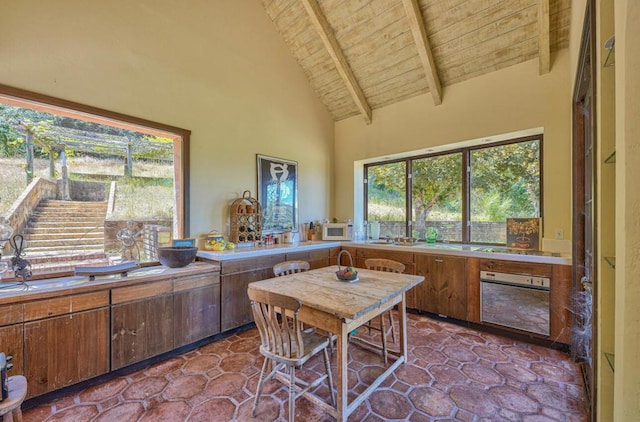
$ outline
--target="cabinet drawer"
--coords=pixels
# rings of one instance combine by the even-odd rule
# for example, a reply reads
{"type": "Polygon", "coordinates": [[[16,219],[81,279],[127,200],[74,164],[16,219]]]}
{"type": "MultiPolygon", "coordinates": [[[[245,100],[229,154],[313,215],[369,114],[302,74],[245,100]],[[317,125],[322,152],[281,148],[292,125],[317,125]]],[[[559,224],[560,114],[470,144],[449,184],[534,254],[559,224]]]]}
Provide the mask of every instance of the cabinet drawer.
{"type": "Polygon", "coordinates": [[[174,280],[173,291],[178,292],[189,290],[197,288],[209,286],[216,285],[220,283],[220,275],[205,275],[203,276],[196,276],[183,278],[179,278],[174,280]]]}
{"type": "Polygon", "coordinates": [[[482,259],[480,262],[480,271],[491,271],[518,274],[537,275],[535,276],[551,277],[553,272],[553,266],[550,264],[538,264],[534,263],[510,261],[492,260],[482,259]]]}
{"type": "Polygon", "coordinates": [[[70,296],[66,296],[45,300],[30,302],[24,304],[24,321],[30,321],[48,317],[73,313],[101,307],[109,305],[109,292],[105,291],[70,296]]]}
{"type": "Polygon", "coordinates": [[[329,258],[330,254],[329,249],[323,249],[321,250],[305,251],[289,253],[286,254],[286,260],[302,260],[310,262],[312,261],[325,260],[329,258]]]}
{"type": "Polygon", "coordinates": [[[271,268],[276,264],[285,260],[285,254],[276,254],[278,255],[273,255],[242,259],[221,262],[221,274],[228,274],[248,271],[266,268],[271,268]]]}
{"type": "Polygon", "coordinates": [[[116,304],[128,302],[165,295],[173,293],[173,285],[172,281],[168,280],[166,281],[158,282],[114,289],[111,292],[111,303],[116,304]]]}
{"type": "Polygon", "coordinates": [[[371,258],[384,258],[389,259],[400,262],[406,265],[409,264],[413,264],[414,260],[412,252],[399,251],[375,249],[358,248],[356,254],[357,258],[365,260],[371,258]]]}
{"type": "Polygon", "coordinates": [[[16,304],[14,305],[8,305],[0,306],[0,326],[8,325],[24,321],[24,304],[16,304]]]}

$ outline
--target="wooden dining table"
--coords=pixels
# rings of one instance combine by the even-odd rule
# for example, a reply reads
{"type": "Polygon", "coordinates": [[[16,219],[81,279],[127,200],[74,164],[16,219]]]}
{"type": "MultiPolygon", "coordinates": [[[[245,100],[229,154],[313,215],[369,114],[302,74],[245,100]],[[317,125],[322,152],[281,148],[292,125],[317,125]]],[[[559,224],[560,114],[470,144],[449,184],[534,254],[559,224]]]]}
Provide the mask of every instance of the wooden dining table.
{"type": "Polygon", "coordinates": [[[346,421],[349,415],[400,365],[406,361],[407,349],[406,310],[405,295],[407,291],[424,280],[423,276],[358,269],[358,280],[354,282],[339,281],[336,276],[337,266],[330,266],[309,271],[250,283],[247,288],[276,293],[297,299],[302,303],[299,313],[299,318],[302,322],[336,335],[337,363],[337,371],[335,379],[337,394],[336,407],[332,407],[315,395],[307,394],[307,398],[335,417],[337,421],[346,421]],[[349,333],[387,310],[391,309],[398,304],[399,314],[399,350],[392,354],[392,363],[361,393],[349,403],[347,382],[349,333]]]}

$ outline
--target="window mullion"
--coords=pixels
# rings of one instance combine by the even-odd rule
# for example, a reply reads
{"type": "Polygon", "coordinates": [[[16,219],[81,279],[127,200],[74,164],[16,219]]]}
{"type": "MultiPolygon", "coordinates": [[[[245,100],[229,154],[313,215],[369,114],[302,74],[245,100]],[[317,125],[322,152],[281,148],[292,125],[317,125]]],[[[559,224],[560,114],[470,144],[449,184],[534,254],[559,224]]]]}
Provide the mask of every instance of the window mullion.
{"type": "Polygon", "coordinates": [[[412,167],[412,160],[406,160],[406,184],[405,188],[406,194],[406,205],[405,232],[405,236],[410,237],[412,236],[412,212],[413,208],[412,201],[413,196],[412,192],[413,186],[413,180],[412,176],[413,172],[412,167]]]}
{"type": "Polygon", "coordinates": [[[462,203],[462,243],[466,244],[470,242],[470,178],[470,149],[466,149],[462,151],[462,203]]]}

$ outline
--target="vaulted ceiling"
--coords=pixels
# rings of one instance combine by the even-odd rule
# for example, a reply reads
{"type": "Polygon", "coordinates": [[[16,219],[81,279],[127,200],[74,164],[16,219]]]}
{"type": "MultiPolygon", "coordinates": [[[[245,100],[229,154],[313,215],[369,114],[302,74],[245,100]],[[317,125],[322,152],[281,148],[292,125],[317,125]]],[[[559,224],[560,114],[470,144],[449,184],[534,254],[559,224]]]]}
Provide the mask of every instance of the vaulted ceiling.
{"type": "Polygon", "coordinates": [[[266,11],[320,98],[336,121],[361,114],[367,123],[371,122],[371,111],[429,91],[436,106],[446,101],[445,87],[493,71],[538,57],[540,74],[548,73],[552,65],[551,53],[568,46],[571,0],[261,0],[266,11]]]}

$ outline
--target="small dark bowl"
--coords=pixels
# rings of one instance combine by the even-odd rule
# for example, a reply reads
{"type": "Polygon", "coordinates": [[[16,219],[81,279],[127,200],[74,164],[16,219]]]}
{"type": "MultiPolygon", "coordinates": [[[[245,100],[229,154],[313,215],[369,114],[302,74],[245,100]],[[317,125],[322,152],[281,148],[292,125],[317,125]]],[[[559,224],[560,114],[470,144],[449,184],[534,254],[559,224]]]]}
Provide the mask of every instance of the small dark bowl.
{"type": "Polygon", "coordinates": [[[196,256],[198,249],[197,247],[185,247],[162,247],[157,249],[158,259],[162,265],[172,268],[178,268],[186,266],[193,261],[196,256]]]}

